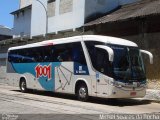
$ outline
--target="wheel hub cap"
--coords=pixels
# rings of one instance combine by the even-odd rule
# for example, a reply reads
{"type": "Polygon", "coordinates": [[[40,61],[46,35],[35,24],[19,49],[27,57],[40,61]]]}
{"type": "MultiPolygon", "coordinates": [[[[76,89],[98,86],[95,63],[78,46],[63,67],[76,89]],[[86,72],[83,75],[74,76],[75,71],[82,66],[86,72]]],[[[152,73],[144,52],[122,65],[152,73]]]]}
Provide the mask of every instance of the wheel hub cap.
{"type": "Polygon", "coordinates": [[[22,82],[21,87],[22,90],[25,90],[26,85],[25,82],[22,82]]]}
{"type": "Polygon", "coordinates": [[[86,96],[86,92],[85,88],[80,88],[79,93],[79,94],[81,98],[85,98],[86,96]]]}

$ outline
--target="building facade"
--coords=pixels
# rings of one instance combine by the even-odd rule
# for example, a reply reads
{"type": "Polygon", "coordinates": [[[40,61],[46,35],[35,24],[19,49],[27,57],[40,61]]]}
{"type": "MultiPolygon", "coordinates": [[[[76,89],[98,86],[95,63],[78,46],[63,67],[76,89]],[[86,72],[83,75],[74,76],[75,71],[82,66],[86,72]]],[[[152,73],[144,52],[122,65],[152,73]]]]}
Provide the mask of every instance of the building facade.
{"type": "Polygon", "coordinates": [[[19,2],[19,8],[21,9],[30,5],[31,5],[33,0],[19,0],[20,4],[19,2]]]}
{"type": "Polygon", "coordinates": [[[28,0],[20,0],[20,9],[11,13],[14,15],[14,37],[20,37],[29,36],[31,37],[40,35],[51,34],[57,34],[58,32],[70,30],[74,30],[84,25],[85,23],[97,18],[118,8],[119,6],[137,1],[138,0],[28,0]]]}
{"type": "Polygon", "coordinates": [[[14,21],[13,34],[13,38],[20,37],[27,37],[28,35],[28,38],[31,34],[31,14],[32,6],[30,5],[25,7],[24,7],[19,10],[15,11],[10,14],[13,14],[14,16],[14,21]]]}

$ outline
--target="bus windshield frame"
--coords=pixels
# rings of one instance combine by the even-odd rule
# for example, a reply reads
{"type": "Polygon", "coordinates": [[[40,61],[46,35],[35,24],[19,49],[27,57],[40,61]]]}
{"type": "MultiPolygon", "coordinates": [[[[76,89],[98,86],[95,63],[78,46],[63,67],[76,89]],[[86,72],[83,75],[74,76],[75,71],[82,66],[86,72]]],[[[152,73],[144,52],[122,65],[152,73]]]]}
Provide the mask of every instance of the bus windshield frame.
{"type": "Polygon", "coordinates": [[[126,46],[121,45],[111,44],[100,42],[90,41],[86,41],[85,43],[89,53],[92,64],[93,67],[96,71],[113,78],[117,81],[130,82],[138,82],[146,80],[146,75],[143,61],[140,49],[138,47],[126,46]],[[109,61],[109,54],[106,49],[98,48],[95,46],[100,45],[109,47],[113,50],[114,54],[114,58],[112,62],[109,61]]]}
{"type": "Polygon", "coordinates": [[[146,79],[146,75],[143,61],[141,53],[139,48],[137,47],[124,46],[116,45],[107,45],[112,48],[114,52],[114,59],[112,64],[113,70],[113,75],[115,80],[120,80],[129,81],[129,82],[145,80],[146,79]]]}

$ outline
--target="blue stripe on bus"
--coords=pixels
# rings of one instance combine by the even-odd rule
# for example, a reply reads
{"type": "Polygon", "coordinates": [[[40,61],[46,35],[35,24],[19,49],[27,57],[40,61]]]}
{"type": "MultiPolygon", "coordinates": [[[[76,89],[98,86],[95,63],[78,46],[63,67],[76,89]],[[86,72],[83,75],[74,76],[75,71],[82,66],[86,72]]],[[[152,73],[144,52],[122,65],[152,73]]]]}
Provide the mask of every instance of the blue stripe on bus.
{"type": "Polygon", "coordinates": [[[45,62],[43,63],[12,63],[14,69],[16,73],[22,74],[29,73],[33,75],[35,78],[36,76],[36,71],[35,69],[37,65],[39,65],[43,67],[43,66],[47,66],[51,65],[51,78],[52,79],[48,80],[48,76],[42,76],[38,78],[37,79],[40,84],[45,90],[50,91],[54,91],[55,89],[55,67],[60,66],[61,64],[60,62],[56,62],[52,63],[45,62]]]}

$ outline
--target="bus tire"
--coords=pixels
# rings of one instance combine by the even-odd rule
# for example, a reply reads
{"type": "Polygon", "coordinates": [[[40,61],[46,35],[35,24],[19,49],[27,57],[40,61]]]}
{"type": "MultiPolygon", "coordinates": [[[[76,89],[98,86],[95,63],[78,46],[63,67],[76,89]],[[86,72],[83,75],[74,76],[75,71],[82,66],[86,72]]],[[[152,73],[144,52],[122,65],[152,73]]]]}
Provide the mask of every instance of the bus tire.
{"type": "Polygon", "coordinates": [[[77,96],[78,100],[83,101],[84,102],[88,100],[88,89],[86,85],[84,84],[80,84],[78,87],[77,92],[77,96]]]}
{"type": "Polygon", "coordinates": [[[27,92],[27,86],[26,81],[23,77],[20,81],[20,86],[19,84],[21,92],[23,93],[27,92]]]}

